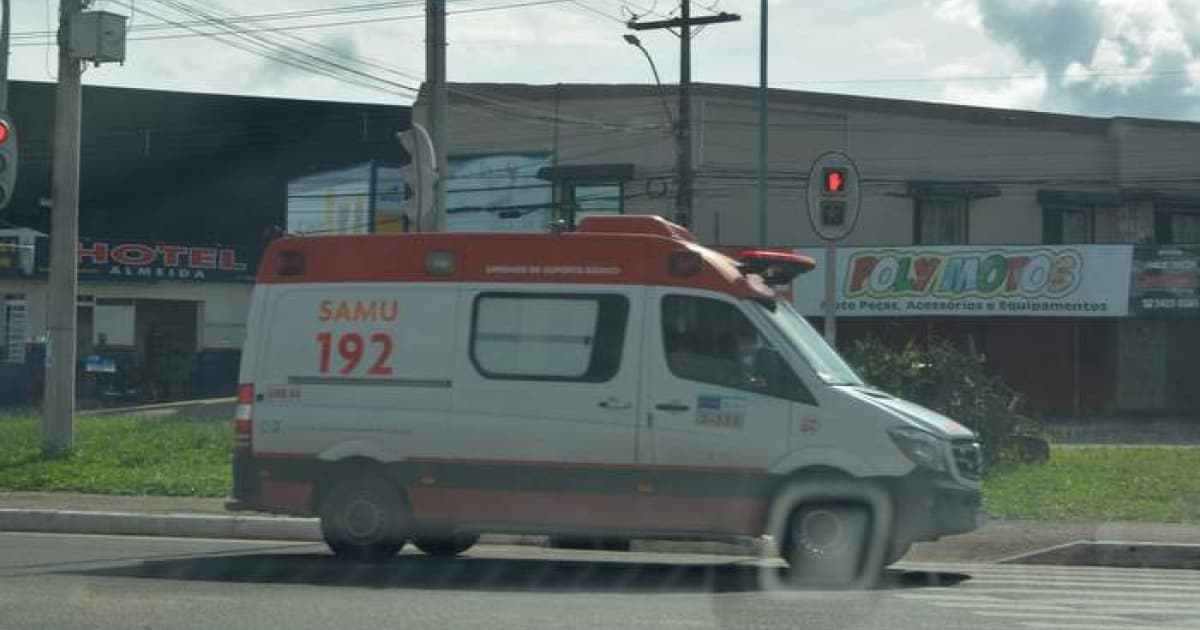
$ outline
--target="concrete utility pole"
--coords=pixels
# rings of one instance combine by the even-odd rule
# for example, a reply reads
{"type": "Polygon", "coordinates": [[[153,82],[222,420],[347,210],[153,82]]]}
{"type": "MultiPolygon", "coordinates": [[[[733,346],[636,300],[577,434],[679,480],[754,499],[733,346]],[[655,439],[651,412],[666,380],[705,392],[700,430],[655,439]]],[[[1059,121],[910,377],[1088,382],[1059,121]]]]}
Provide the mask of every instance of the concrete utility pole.
{"type": "Polygon", "coordinates": [[[767,77],[768,59],[768,0],[760,0],[760,28],[759,127],[758,186],[759,242],[759,246],[764,247],[768,245],[767,229],[768,225],[768,156],[767,151],[768,131],[768,81],[767,77]]]}
{"type": "Polygon", "coordinates": [[[11,8],[9,0],[2,0],[2,16],[0,16],[0,112],[6,112],[8,101],[8,73],[10,49],[11,8]]]}
{"type": "Polygon", "coordinates": [[[682,0],[680,7],[680,18],[647,22],[633,20],[627,23],[628,27],[637,31],[678,28],[681,45],[678,117],[676,124],[676,158],[677,174],[676,209],[675,222],[690,228],[692,216],[693,184],[691,129],[691,26],[738,21],[741,16],[724,12],[714,15],[692,18],[690,12],[690,0],[682,0]]]}
{"type": "Polygon", "coordinates": [[[81,85],[82,61],[72,57],[69,51],[69,26],[72,16],[84,10],[84,0],[61,0],[58,36],[59,59],[54,138],[50,272],[47,311],[48,326],[43,414],[43,449],[48,452],[67,452],[73,447],[73,418],[75,399],[77,259],[81,125],[81,85]]]}
{"type": "Polygon", "coordinates": [[[448,144],[446,126],[447,91],[446,86],[446,17],[445,0],[426,0],[426,86],[429,93],[427,127],[432,140],[436,173],[433,188],[433,202],[431,206],[434,231],[444,231],[446,222],[446,181],[448,144]]]}

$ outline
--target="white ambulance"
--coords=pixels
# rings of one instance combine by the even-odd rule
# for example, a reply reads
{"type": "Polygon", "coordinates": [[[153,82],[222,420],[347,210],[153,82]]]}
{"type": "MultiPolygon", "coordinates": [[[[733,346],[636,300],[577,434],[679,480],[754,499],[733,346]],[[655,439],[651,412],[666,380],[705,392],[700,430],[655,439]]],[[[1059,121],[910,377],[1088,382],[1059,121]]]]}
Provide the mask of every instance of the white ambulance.
{"type": "Polygon", "coordinates": [[[575,232],[552,234],[416,234],[282,238],[271,243],[258,274],[241,365],[232,509],[319,516],[327,543],[338,556],[379,557],[396,553],[407,541],[434,556],[461,554],[484,532],[532,533],[619,543],[634,538],[719,538],[772,535],[796,574],[860,577],[900,558],[912,543],[973,530],[981,524],[981,453],[975,434],[947,418],[867,386],[776,290],[812,267],[812,260],[781,252],[750,251],[733,258],[699,245],[688,231],[657,216],[586,217],[575,232]]]}

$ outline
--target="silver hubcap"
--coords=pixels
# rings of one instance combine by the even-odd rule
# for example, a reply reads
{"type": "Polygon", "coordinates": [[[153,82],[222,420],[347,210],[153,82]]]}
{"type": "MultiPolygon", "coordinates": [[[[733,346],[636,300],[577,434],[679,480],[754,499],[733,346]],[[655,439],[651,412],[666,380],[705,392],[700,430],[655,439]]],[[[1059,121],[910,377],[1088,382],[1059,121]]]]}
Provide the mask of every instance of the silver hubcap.
{"type": "Polygon", "coordinates": [[[807,552],[817,555],[829,554],[841,548],[845,541],[845,535],[843,523],[838,515],[829,509],[817,509],[806,512],[800,522],[798,528],[799,542],[807,552]]]}
{"type": "Polygon", "coordinates": [[[366,540],[376,536],[381,527],[383,516],[381,511],[375,503],[365,498],[355,497],[347,503],[343,519],[346,532],[353,538],[359,540],[366,540]]]}

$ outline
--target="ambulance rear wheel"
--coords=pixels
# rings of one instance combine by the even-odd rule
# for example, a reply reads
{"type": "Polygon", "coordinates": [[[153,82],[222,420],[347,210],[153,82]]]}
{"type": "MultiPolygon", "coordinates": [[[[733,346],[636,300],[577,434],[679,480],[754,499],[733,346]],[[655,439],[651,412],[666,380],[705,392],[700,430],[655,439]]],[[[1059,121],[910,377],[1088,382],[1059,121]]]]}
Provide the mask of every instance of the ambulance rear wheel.
{"type": "Polygon", "coordinates": [[[325,542],[337,557],[352,560],[378,560],[394,556],[405,544],[408,527],[408,515],[400,490],[378,478],[365,475],[355,475],[338,480],[327,494],[320,512],[320,525],[325,542]]]}
{"type": "Polygon", "coordinates": [[[416,537],[411,541],[421,552],[434,557],[454,557],[466,551],[476,544],[480,538],[478,534],[453,534],[448,536],[422,536],[416,537]]]}

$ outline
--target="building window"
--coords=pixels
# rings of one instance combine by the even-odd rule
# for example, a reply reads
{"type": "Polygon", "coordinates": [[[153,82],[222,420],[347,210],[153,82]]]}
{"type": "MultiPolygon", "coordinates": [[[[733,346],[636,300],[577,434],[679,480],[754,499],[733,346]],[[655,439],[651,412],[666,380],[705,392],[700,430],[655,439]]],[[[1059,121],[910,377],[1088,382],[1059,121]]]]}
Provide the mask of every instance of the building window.
{"type": "Polygon", "coordinates": [[[492,379],[606,382],[616,375],[620,365],[628,313],[628,299],[619,295],[564,295],[484,293],[475,300],[471,340],[471,357],[477,369],[484,377],[492,379]]]}
{"type": "Polygon", "coordinates": [[[667,364],[673,374],[682,379],[748,391],[813,404],[813,398],[791,368],[759,333],[757,327],[733,305],[715,299],[687,296],[666,296],[662,303],[662,330],[667,364]]]}
{"type": "Polygon", "coordinates": [[[1121,242],[1118,211],[1114,208],[1098,208],[1087,206],[1049,206],[1044,208],[1043,242],[1047,244],[1080,244],[1121,242]]]}
{"type": "Polygon", "coordinates": [[[1092,239],[1092,224],[1090,212],[1078,209],[1066,209],[1061,212],[1062,235],[1061,244],[1072,244],[1091,243],[1092,239]]]}
{"type": "Polygon", "coordinates": [[[1159,229],[1166,234],[1159,234],[1159,241],[1165,244],[1200,244],[1200,213],[1170,212],[1160,216],[1160,224],[1165,230],[1159,229]]]}
{"type": "Polygon", "coordinates": [[[967,242],[968,227],[967,214],[968,205],[966,198],[944,197],[931,197],[916,199],[916,219],[915,242],[920,245],[948,245],[963,244],[967,242]]]}

